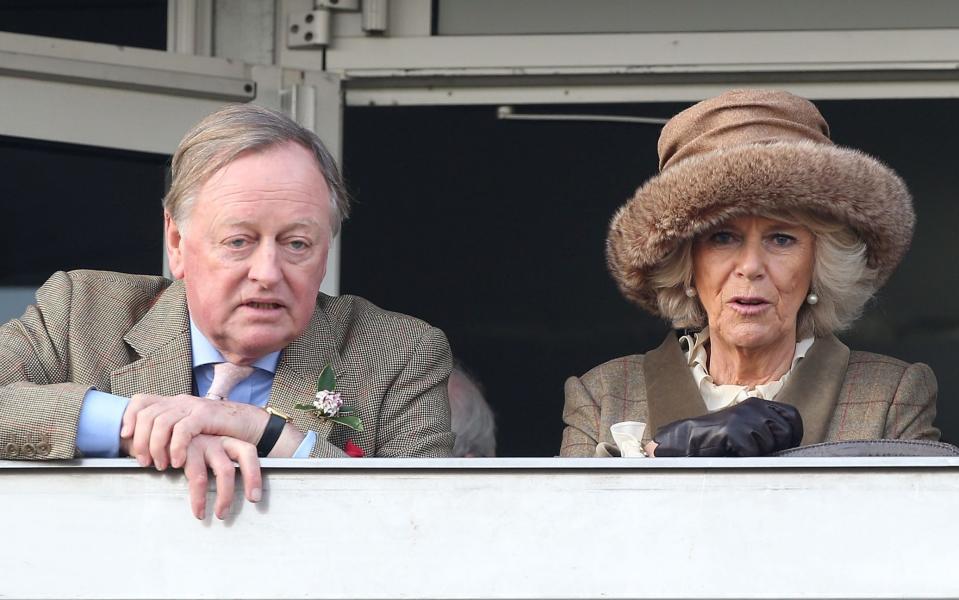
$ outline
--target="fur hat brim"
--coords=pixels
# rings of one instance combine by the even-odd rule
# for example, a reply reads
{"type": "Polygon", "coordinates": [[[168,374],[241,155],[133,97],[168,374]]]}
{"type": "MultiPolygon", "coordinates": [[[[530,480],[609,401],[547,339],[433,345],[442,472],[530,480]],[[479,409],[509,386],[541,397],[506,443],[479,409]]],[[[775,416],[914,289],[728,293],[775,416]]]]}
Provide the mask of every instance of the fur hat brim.
{"type": "Polygon", "coordinates": [[[646,182],[612,219],[606,247],[608,266],[621,291],[627,298],[655,314],[660,314],[655,292],[650,287],[648,277],[651,270],[681,243],[734,217],[764,211],[804,210],[846,224],[861,236],[868,248],[868,264],[878,270],[880,285],[885,282],[902,259],[911,241],[915,219],[910,193],[901,178],[883,163],[859,151],[815,142],[792,141],[741,145],[694,156],[669,167],[646,182]]]}

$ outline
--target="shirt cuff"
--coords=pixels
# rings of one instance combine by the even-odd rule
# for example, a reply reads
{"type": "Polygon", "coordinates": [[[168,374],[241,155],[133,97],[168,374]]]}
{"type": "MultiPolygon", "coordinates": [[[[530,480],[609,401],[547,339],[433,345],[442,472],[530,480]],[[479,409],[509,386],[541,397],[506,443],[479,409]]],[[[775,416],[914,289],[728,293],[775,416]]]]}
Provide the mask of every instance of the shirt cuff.
{"type": "Polygon", "coordinates": [[[306,434],[303,440],[291,458],[308,458],[313,449],[317,438],[317,434],[311,430],[306,433],[306,434]]]}
{"type": "Polygon", "coordinates": [[[82,456],[87,457],[114,458],[119,456],[119,434],[123,415],[130,399],[91,389],[85,395],[80,409],[76,441],[76,446],[82,456]]]}

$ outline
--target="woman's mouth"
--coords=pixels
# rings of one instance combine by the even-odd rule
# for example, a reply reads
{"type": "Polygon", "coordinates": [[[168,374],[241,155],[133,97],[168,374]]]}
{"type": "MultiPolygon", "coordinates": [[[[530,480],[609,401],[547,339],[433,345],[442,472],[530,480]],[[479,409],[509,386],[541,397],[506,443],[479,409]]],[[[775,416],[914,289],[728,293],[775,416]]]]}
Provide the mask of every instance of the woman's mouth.
{"type": "Polygon", "coordinates": [[[731,299],[727,304],[737,313],[744,316],[752,316],[760,314],[772,306],[770,302],[761,297],[743,296],[739,296],[731,299]]]}

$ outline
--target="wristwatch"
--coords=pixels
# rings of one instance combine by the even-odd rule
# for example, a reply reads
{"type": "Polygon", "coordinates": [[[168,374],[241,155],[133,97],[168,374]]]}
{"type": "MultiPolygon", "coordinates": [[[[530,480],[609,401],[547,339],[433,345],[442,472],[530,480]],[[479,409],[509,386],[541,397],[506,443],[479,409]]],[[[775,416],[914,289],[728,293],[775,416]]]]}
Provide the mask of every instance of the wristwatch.
{"type": "Polygon", "coordinates": [[[287,422],[291,421],[290,417],[271,407],[266,407],[266,410],[270,415],[266,426],[256,446],[257,454],[260,458],[267,457],[274,447],[280,436],[287,422]]]}

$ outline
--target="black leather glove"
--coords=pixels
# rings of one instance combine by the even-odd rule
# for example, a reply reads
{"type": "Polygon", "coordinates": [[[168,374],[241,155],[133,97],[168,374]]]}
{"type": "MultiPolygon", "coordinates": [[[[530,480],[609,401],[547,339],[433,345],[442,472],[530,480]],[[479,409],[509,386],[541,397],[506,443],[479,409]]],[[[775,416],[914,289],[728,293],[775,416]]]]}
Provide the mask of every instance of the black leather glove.
{"type": "Polygon", "coordinates": [[[673,422],[660,427],[653,439],[658,445],[653,452],[656,457],[695,456],[708,457],[736,457],[761,456],[798,446],[803,438],[803,426],[802,419],[797,409],[787,404],[751,397],[737,404],[703,416],[673,422]]]}

